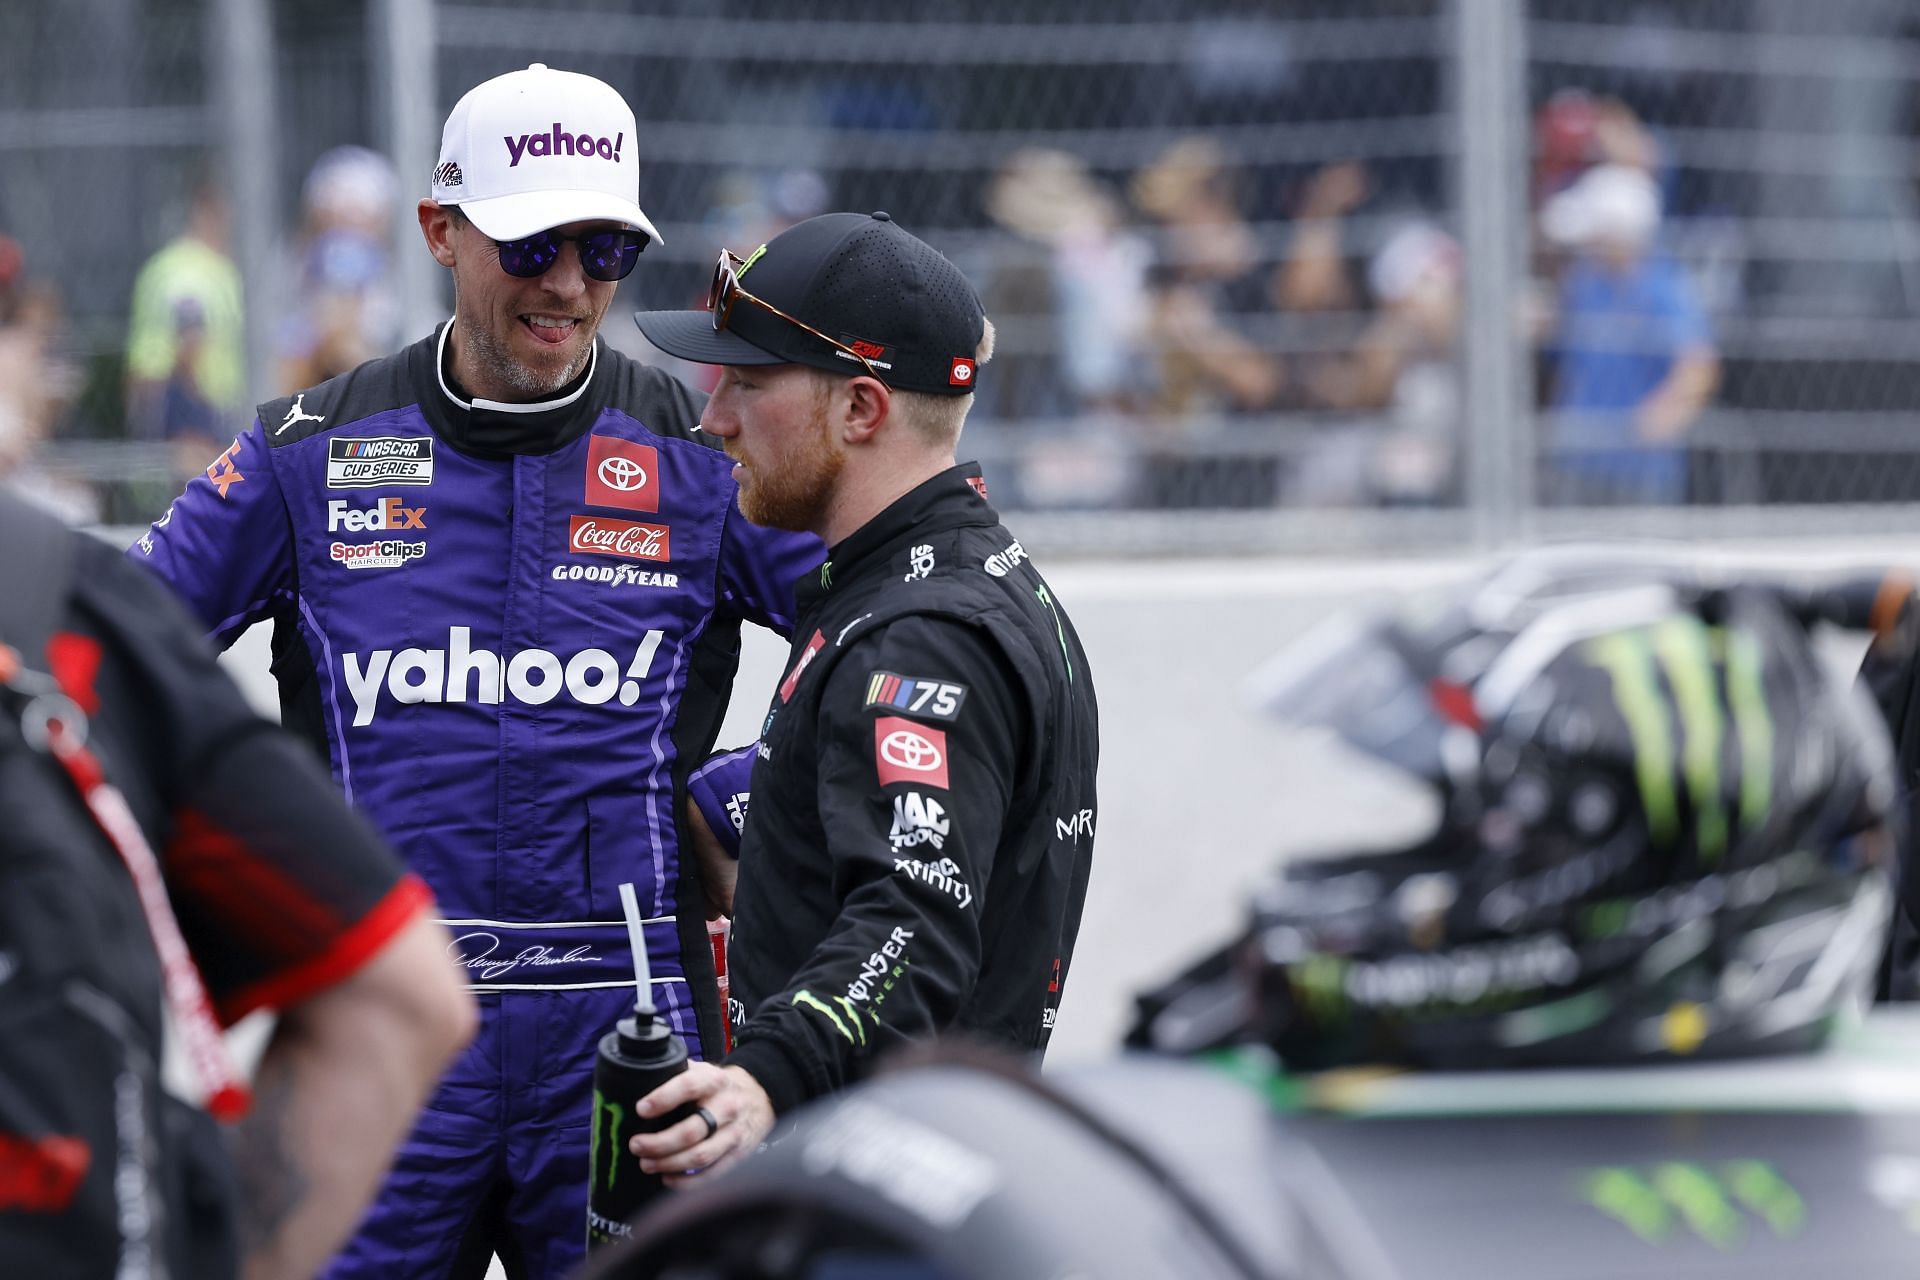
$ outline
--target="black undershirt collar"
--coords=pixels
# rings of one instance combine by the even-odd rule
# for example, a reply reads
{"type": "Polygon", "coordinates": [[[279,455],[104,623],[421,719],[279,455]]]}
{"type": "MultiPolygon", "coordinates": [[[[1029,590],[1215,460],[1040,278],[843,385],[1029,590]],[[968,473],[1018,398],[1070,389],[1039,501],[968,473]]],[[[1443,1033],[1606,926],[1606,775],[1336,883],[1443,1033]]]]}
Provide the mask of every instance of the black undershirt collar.
{"type": "Polygon", "coordinates": [[[460,452],[489,459],[550,453],[586,433],[604,406],[603,387],[593,385],[600,362],[600,341],[597,334],[587,366],[580,376],[550,399],[526,404],[474,399],[451,378],[448,341],[454,322],[450,320],[431,339],[415,344],[411,362],[417,365],[412,374],[416,384],[436,388],[422,397],[421,408],[435,432],[460,452]]]}

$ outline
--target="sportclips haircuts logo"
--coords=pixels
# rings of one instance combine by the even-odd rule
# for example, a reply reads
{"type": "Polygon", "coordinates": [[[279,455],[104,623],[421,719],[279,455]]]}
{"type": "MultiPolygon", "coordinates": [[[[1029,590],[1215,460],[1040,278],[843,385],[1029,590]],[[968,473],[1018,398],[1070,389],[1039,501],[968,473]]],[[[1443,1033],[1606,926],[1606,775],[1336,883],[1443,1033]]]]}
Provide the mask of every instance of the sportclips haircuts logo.
{"type": "Polygon", "coordinates": [[[503,137],[509,156],[509,168],[517,167],[524,157],[575,156],[620,162],[624,135],[622,131],[610,139],[583,132],[575,133],[558,121],[547,132],[503,137]]]}
{"type": "Polygon", "coordinates": [[[471,628],[453,625],[443,648],[379,649],[365,655],[355,651],[342,654],[342,675],[355,707],[354,727],[365,727],[377,717],[383,689],[396,704],[499,702],[507,699],[535,707],[555,701],[563,692],[576,703],[594,706],[617,700],[623,707],[636,704],[664,633],[652,629],[637,643],[624,667],[614,654],[599,648],[586,649],[564,658],[544,649],[524,649],[508,655],[471,648],[471,628]]]}

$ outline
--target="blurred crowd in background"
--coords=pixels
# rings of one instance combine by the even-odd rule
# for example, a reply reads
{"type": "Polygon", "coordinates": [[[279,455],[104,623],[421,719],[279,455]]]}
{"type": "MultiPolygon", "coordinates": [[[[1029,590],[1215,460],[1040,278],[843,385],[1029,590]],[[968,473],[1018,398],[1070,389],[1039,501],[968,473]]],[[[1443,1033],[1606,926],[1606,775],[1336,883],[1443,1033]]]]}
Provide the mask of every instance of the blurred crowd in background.
{"type": "MultiPolygon", "coordinates": [[[[1465,190],[1460,161],[1458,7],[1443,0],[1305,0],[1255,19],[1228,5],[985,3],[959,46],[915,39],[959,29],[863,0],[811,19],[769,0],[732,0],[717,10],[597,0],[535,20],[502,0],[477,0],[438,27],[441,90],[540,57],[605,76],[629,94],[643,123],[642,200],[667,234],[625,286],[603,336],[653,360],[624,315],[632,307],[697,305],[718,248],[745,253],[785,225],[829,208],[885,208],[949,253],[976,283],[1003,336],[969,429],[1006,505],[1059,510],[1448,510],[1470,502],[1467,461],[1487,424],[1469,420],[1464,351],[1472,325],[1463,205],[1511,195],[1526,239],[1507,326],[1530,372],[1526,501],[1546,508],[1920,501],[1920,458],[1904,416],[1920,406],[1920,200],[1912,137],[1920,83],[1901,54],[1920,38],[1920,19],[1888,0],[1838,0],[1832,5],[1528,0],[1509,194],[1465,190]]],[[[145,520],[247,420],[254,396],[297,390],[414,338],[397,272],[425,175],[399,175],[377,149],[379,109],[320,88],[370,68],[361,4],[275,6],[285,188],[274,279],[243,291],[231,234],[235,209],[219,149],[173,152],[174,181],[101,259],[88,262],[69,223],[22,188],[59,157],[1,173],[0,474],[81,519],[145,520]],[[83,279],[89,305],[124,297],[119,314],[63,325],[83,279]],[[271,337],[270,377],[248,372],[247,334],[271,337]]],[[[184,0],[98,0],[137,16],[187,12],[184,0]]]]}
{"type": "MultiPolygon", "coordinates": [[[[1040,351],[1002,354],[985,416],[1052,422],[1060,439],[1033,453],[1021,475],[1022,496],[1033,505],[1200,506],[1236,491],[1255,503],[1421,505],[1456,501],[1463,254],[1441,211],[1396,202],[1361,160],[1336,161],[1311,173],[1292,196],[1285,256],[1270,263],[1247,217],[1236,158],[1210,135],[1184,136],[1122,184],[1105,181],[1067,150],[1025,147],[1010,154],[981,196],[992,224],[1037,249],[977,279],[991,312],[1044,316],[1055,333],[1040,351]],[[1242,419],[1285,430],[1289,418],[1348,418],[1309,449],[1261,460],[1262,479],[1250,485],[1244,458],[1187,448],[1194,434],[1242,419]],[[1360,209],[1389,226],[1374,248],[1355,246],[1345,222],[1360,209]],[[1142,443],[1138,452],[1088,446],[1095,436],[1142,443]],[[1224,490],[1207,476],[1226,467],[1239,474],[1224,490]]],[[[1685,433],[1712,397],[1718,364],[1704,307],[1687,271],[1658,246],[1664,164],[1658,142],[1623,101],[1567,89],[1542,105],[1536,126],[1536,291],[1528,319],[1540,356],[1540,389],[1564,457],[1554,490],[1570,501],[1680,502],[1686,498],[1685,433]]],[[[244,315],[240,274],[230,254],[231,211],[215,170],[195,182],[180,228],[138,270],[126,325],[124,404],[109,433],[165,446],[176,481],[203,467],[250,418],[244,326],[266,322],[273,333],[275,395],[308,387],[404,344],[394,267],[396,221],[412,219],[415,199],[381,154],[357,144],[321,154],[303,182],[298,220],[275,256],[292,265],[264,322],[244,315]]],[[[34,273],[32,248],[6,237],[0,246],[0,462],[9,483],[84,519],[100,514],[80,475],[50,475],[35,456],[73,420],[77,374],[57,282],[34,273]]],[[[834,207],[826,179],[804,168],[725,174],[706,219],[713,245],[745,254],[789,224],[834,207]]],[[[617,313],[605,337],[628,351],[644,348],[617,313]]],[[[712,369],[675,367],[689,382],[710,389],[712,369]]]]}

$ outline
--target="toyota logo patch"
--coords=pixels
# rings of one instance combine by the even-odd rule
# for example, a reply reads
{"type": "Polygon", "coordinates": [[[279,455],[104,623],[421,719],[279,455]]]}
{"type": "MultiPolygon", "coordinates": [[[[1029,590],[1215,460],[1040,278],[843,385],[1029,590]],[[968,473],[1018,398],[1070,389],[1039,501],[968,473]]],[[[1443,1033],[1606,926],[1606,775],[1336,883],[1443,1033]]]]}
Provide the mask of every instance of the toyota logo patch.
{"type": "Polygon", "coordinates": [[[595,433],[589,437],[587,470],[584,485],[584,501],[590,505],[657,514],[660,508],[660,481],[657,449],[653,446],[595,433]]]}
{"type": "Polygon", "coordinates": [[[602,460],[597,469],[597,474],[602,483],[617,491],[630,492],[644,488],[648,478],[646,470],[639,464],[628,457],[615,455],[602,460]]]}
{"type": "Polygon", "coordinates": [[[928,727],[898,717],[884,716],[875,720],[875,756],[877,777],[882,785],[897,782],[910,782],[920,786],[945,789],[949,786],[946,736],[944,731],[928,727]]]}

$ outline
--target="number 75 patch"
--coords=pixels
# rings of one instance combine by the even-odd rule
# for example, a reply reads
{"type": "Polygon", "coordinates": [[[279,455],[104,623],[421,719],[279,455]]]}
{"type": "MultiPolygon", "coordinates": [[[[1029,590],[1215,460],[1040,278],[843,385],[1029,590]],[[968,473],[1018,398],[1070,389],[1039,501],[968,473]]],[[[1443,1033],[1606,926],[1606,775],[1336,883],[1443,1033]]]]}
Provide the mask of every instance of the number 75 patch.
{"type": "Polygon", "coordinates": [[[968,690],[963,685],[904,676],[884,671],[871,673],[867,690],[866,705],[890,707],[905,712],[949,721],[956,718],[968,690]]]}

